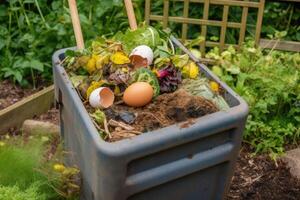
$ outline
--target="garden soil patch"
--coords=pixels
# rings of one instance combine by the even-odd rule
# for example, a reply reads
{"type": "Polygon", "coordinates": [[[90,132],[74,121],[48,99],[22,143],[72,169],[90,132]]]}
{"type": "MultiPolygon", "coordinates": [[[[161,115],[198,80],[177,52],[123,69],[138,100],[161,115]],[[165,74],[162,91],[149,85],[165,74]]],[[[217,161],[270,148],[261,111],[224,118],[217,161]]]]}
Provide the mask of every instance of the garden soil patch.
{"type": "Polygon", "coordinates": [[[271,200],[300,200],[300,180],[295,179],[291,176],[290,172],[285,163],[278,161],[277,164],[268,157],[268,155],[261,155],[253,157],[252,158],[250,149],[247,145],[243,144],[243,147],[240,153],[232,182],[229,193],[226,199],[229,200],[262,200],[266,199],[271,200]]]}
{"type": "MultiPolygon", "coordinates": [[[[178,123],[179,122],[188,121],[190,126],[193,119],[203,116],[207,114],[213,113],[219,111],[215,104],[208,100],[204,98],[196,96],[192,96],[184,90],[180,89],[173,93],[162,94],[155,99],[153,103],[141,108],[134,108],[122,105],[117,105],[112,108],[114,112],[128,112],[133,113],[137,116],[135,120],[131,125],[135,131],[142,132],[140,133],[151,131],[178,123]]],[[[108,140],[111,142],[135,136],[135,134],[129,131],[119,130],[115,130],[112,134],[112,139],[108,140]]],[[[111,113],[111,110],[106,111],[106,116],[108,116],[108,119],[115,118],[111,113]]],[[[185,125],[180,128],[186,128],[189,126],[185,125]]]]}
{"type": "Polygon", "coordinates": [[[48,85],[42,82],[39,85],[36,89],[28,88],[21,88],[21,87],[16,85],[10,81],[9,80],[5,80],[0,82],[0,110],[1,110],[21,100],[26,97],[39,91],[43,89],[43,88],[48,85]]]}

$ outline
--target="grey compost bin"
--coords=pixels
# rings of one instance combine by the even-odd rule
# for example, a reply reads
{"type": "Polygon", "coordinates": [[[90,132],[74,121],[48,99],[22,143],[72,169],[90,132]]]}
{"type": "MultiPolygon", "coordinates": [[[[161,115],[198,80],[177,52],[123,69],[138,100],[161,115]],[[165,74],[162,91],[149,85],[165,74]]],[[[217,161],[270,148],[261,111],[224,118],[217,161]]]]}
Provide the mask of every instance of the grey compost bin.
{"type": "MultiPolygon", "coordinates": [[[[219,83],[225,90],[224,98],[230,106],[229,110],[221,111],[198,118],[194,124],[187,128],[180,128],[180,124],[174,125],[138,136],[113,143],[106,142],[101,139],[77,93],[69,79],[64,69],[58,62],[64,57],[65,48],[58,51],[53,55],[54,75],[56,99],[60,109],[60,120],[61,134],[64,141],[65,150],[69,152],[67,163],[76,165],[80,168],[82,177],[82,190],[81,199],[92,200],[216,200],[223,199],[229,188],[240,146],[243,132],[248,112],[248,107],[245,101],[209,71],[207,67],[197,62],[203,73],[209,78],[219,83]]],[[[190,53],[173,37],[173,43],[186,52],[190,53]]],[[[189,56],[195,61],[195,57],[189,56]]]]}

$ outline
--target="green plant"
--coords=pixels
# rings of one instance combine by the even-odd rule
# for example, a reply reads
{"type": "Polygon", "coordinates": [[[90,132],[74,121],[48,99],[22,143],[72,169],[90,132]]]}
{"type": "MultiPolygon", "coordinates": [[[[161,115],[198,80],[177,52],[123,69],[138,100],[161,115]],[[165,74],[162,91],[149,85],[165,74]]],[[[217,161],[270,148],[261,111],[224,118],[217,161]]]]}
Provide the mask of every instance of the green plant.
{"type": "Polygon", "coordinates": [[[284,151],[284,145],[290,143],[295,142],[300,139],[300,130],[299,126],[300,120],[300,62],[300,53],[292,53],[269,50],[255,49],[253,41],[249,41],[242,49],[239,53],[232,47],[220,54],[217,48],[208,53],[207,57],[216,59],[217,63],[212,69],[217,74],[229,85],[248,102],[250,108],[250,112],[244,136],[245,141],[249,142],[255,148],[255,152],[269,152],[273,157],[284,151]]]}
{"type": "Polygon", "coordinates": [[[17,185],[13,186],[1,186],[0,184],[0,200],[46,200],[45,194],[39,193],[39,190],[40,184],[37,182],[31,185],[25,190],[20,189],[17,185]]]}
{"type": "Polygon", "coordinates": [[[60,162],[62,155],[62,151],[58,148],[51,159],[48,158],[47,153],[48,149],[52,149],[54,144],[52,143],[58,138],[49,138],[45,136],[40,137],[38,136],[30,136],[29,138],[25,138],[18,136],[6,140],[0,141],[0,200],[5,200],[9,197],[14,200],[37,199],[57,200],[70,199],[77,199],[79,190],[78,180],[79,181],[78,175],[79,169],[72,167],[64,167],[64,170],[59,174],[54,167],[56,162],[60,162]],[[15,193],[14,196],[10,194],[15,193]]]}
{"type": "MultiPolygon", "coordinates": [[[[76,45],[70,17],[67,0],[44,1],[30,0],[11,0],[0,3],[0,79],[10,79],[24,86],[31,86],[35,87],[39,82],[40,79],[51,81],[52,76],[51,61],[51,56],[55,50],[76,45]]],[[[81,22],[84,37],[87,42],[91,39],[99,35],[112,35],[121,30],[128,28],[128,22],[122,0],[104,0],[90,1],[79,0],[77,1],[81,22]]],[[[138,9],[136,15],[140,21],[142,14],[138,9]]],[[[135,6],[141,6],[139,1],[135,1],[135,6]]]]}

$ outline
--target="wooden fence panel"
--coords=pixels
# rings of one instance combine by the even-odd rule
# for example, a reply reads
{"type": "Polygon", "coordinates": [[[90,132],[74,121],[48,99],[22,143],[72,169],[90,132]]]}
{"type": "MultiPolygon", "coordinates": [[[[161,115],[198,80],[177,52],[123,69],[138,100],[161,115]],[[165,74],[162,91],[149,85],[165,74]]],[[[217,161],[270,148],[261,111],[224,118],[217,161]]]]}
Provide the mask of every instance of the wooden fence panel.
{"type": "Polygon", "coordinates": [[[253,8],[258,9],[255,37],[255,41],[258,46],[260,39],[261,26],[263,19],[263,15],[265,0],[254,1],[248,0],[163,0],[163,15],[155,15],[151,13],[151,0],[146,0],[145,7],[145,19],[148,24],[152,21],[162,21],[164,29],[167,27],[169,22],[182,23],[182,33],[181,37],[183,41],[187,39],[188,25],[193,24],[200,25],[201,29],[200,35],[204,37],[205,41],[199,44],[201,52],[204,57],[205,53],[205,47],[211,47],[218,46],[222,50],[233,44],[226,44],[225,37],[226,39],[226,32],[228,28],[235,28],[240,30],[239,35],[238,44],[234,44],[232,45],[238,48],[244,41],[246,32],[248,12],[249,8],[253,8]],[[193,18],[189,18],[189,3],[199,3],[204,5],[203,17],[199,19],[193,18]],[[231,6],[237,6],[242,7],[243,11],[242,12],[241,22],[233,22],[228,20],[229,10],[231,6]],[[223,6],[223,16],[221,21],[209,19],[209,15],[210,5],[219,5],[223,6]],[[219,42],[207,41],[206,37],[207,35],[208,26],[215,26],[221,28],[220,38],[219,42]],[[169,16],[170,1],[175,2],[183,2],[183,16],[169,16]]]}

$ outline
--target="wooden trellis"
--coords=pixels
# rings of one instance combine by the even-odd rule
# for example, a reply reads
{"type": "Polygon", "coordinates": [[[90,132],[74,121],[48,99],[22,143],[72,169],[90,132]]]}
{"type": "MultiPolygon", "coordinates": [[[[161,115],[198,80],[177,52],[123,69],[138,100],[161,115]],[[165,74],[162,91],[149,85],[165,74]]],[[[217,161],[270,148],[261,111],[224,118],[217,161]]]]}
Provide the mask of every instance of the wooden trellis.
{"type": "Polygon", "coordinates": [[[255,1],[251,0],[163,0],[163,15],[155,15],[151,13],[151,0],[146,0],[145,5],[145,20],[148,24],[152,21],[162,21],[164,29],[166,28],[170,22],[182,23],[182,38],[183,40],[187,39],[188,25],[191,24],[201,25],[201,34],[206,40],[207,31],[207,26],[216,26],[221,28],[220,37],[219,42],[205,41],[200,44],[201,52],[203,56],[205,53],[205,47],[211,47],[218,46],[221,51],[225,48],[229,46],[225,41],[226,32],[227,28],[235,28],[240,29],[238,44],[234,44],[235,48],[239,48],[244,41],[246,32],[247,20],[248,12],[249,8],[254,8],[258,9],[256,28],[255,35],[255,41],[258,46],[260,39],[260,35],[262,23],[265,0],[259,0],[255,1]],[[199,3],[204,4],[203,9],[203,17],[200,19],[193,18],[189,18],[189,9],[190,3],[199,3]],[[237,6],[242,7],[242,15],[240,23],[236,22],[232,22],[228,21],[229,6],[237,6]],[[208,18],[209,14],[210,5],[219,5],[223,6],[223,15],[221,21],[215,20],[211,20],[208,18]],[[183,16],[169,16],[170,1],[183,2],[183,16]]]}

